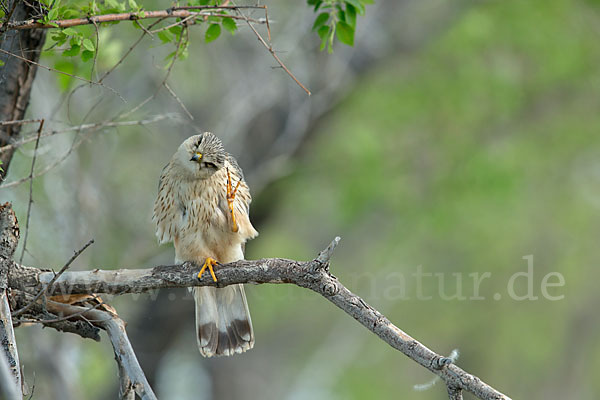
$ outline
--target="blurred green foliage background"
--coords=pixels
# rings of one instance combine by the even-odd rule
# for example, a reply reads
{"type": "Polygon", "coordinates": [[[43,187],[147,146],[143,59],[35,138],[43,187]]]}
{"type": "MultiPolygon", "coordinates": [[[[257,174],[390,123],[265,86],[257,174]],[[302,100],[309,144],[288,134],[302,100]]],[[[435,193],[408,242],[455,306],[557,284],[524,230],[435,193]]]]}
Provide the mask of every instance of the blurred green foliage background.
{"type": "MultiPolygon", "coordinates": [[[[425,345],[442,354],[460,349],[458,365],[514,398],[540,399],[561,398],[595,399],[599,396],[600,344],[598,238],[600,231],[600,88],[599,3],[595,1],[515,1],[460,2],[449,12],[434,0],[403,8],[392,0],[367,7],[367,14],[400,14],[419,22],[439,13],[437,22],[416,32],[425,40],[387,52],[355,76],[341,75],[350,83],[330,108],[311,123],[310,132],[290,157],[282,173],[255,192],[252,212],[261,235],[247,246],[247,258],[278,257],[310,259],[337,234],[343,239],[332,260],[332,271],[344,284],[425,345]],[[518,300],[509,296],[508,285],[515,273],[527,271],[527,256],[533,256],[533,294],[538,300],[518,300]],[[548,273],[561,273],[565,285],[547,289],[554,301],[543,295],[541,282],[548,273]],[[471,274],[484,275],[476,301],[471,274]],[[417,280],[418,272],[436,274],[417,280]],[[466,298],[445,299],[459,293],[466,298]]],[[[142,366],[155,372],[154,387],[162,398],[195,398],[332,399],[445,398],[443,384],[421,392],[412,388],[431,379],[430,374],[385,344],[323,299],[296,287],[265,285],[247,288],[256,334],[256,349],[232,359],[204,360],[196,352],[192,326],[192,303],[183,291],[174,291],[178,298],[152,313],[152,295],[111,299],[128,324],[133,343],[142,360],[159,351],[160,359],[142,366]],[[182,309],[175,340],[165,341],[165,317],[182,309]]],[[[77,268],[143,267],[172,261],[172,249],[155,245],[150,217],[159,171],[189,131],[172,131],[130,128],[92,138],[78,149],[76,170],[72,161],[36,181],[28,264],[60,266],[78,244],[93,235],[97,242],[77,268]],[[55,221],[55,214],[65,214],[78,203],[78,214],[55,221]]],[[[65,364],[78,377],[69,390],[84,398],[104,398],[116,384],[116,370],[108,344],[83,343],[79,338],[29,327],[18,329],[27,374],[36,373],[36,394],[50,384],[51,372],[43,372],[44,352],[33,349],[46,343],[48,354],[61,353],[65,364]]],[[[234,37],[208,45],[175,68],[172,79],[178,95],[201,116],[193,125],[212,130],[218,119],[236,118],[218,94],[220,85],[240,85],[243,92],[247,77],[218,75],[212,87],[202,75],[211,67],[192,61],[220,56],[224,46],[240,46],[234,37]],[[216,102],[209,117],[201,108],[216,102]]],[[[361,32],[359,18],[355,49],[337,49],[332,56],[314,51],[319,62],[358,50],[367,38],[402,34],[389,24],[375,24],[361,32]]],[[[1,196],[10,198],[23,220],[29,191],[23,185],[1,196]]],[[[26,176],[32,156],[24,150],[12,163],[12,177],[26,176]]],[[[233,137],[227,148],[244,161],[244,150],[233,137]]],[[[520,295],[527,293],[529,283],[518,277],[513,290],[520,295]]],[[[277,72],[272,71],[288,91],[300,91],[277,72]]],[[[312,91],[318,96],[320,86],[310,81],[312,91]]],[[[137,72],[130,79],[143,86],[137,72]]],[[[281,5],[272,5],[275,20],[281,5]]],[[[311,13],[303,24],[311,28],[311,13]]]]}

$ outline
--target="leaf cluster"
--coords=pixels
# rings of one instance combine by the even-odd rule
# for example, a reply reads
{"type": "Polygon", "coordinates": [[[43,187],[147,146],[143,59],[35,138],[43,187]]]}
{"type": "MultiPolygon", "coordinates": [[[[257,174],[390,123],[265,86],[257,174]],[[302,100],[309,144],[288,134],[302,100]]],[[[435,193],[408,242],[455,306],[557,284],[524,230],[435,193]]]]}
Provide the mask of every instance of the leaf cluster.
{"type": "Polygon", "coordinates": [[[366,5],[373,3],[373,0],[307,0],[307,4],[313,7],[314,12],[322,11],[316,18],[312,30],[317,32],[321,40],[320,50],[327,48],[330,53],[333,51],[333,42],[335,37],[342,43],[353,47],[356,25],[357,15],[364,15],[366,5]]]}
{"type": "MultiPolygon", "coordinates": [[[[82,66],[92,60],[102,60],[98,53],[100,41],[97,29],[100,26],[117,24],[121,21],[102,22],[95,26],[83,25],[64,28],[60,28],[58,22],[76,18],[87,18],[100,15],[126,13],[143,18],[145,14],[144,8],[135,0],[41,0],[39,4],[40,12],[36,19],[37,23],[57,27],[48,37],[45,54],[50,50],[61,50],[62,57],[55,57],[55,68],[72,74],[81,72],[82,66]]],[[[221,0],[189,0],[185,4],[189,6],[214,6],[215,10],[205,9],[202,15],[191,18],[171,20],[166,26],[156,32],[162,44],[171,44],[176,48],[166,56],[167,66],[175,59],[185,59],[188,54],[188,36],[184,25],[202,25],[206,27],[204,38],[206,43],[212,42],[219,38],[224,30],[234,35],[238,28],[232,11],[218,8],[221,0]]],[[[371,4],[374,0],[307,0],[308,5],[312,7],[315,13],[319,12],[313,26],[313,31],[317,32],[321,40],[321,50],[327,48],[329,52],[333,51],[334,38],[346,45],[353,46],[357,15],[365,14],[365,5],[371,4]]],[[[66,76],[60,76],[59,83],[63,90],[70,86],[72,79],[66,76]]],[[[144,29],[136,18],[132,18],[133,26],[138,29],[144,29]]]]}

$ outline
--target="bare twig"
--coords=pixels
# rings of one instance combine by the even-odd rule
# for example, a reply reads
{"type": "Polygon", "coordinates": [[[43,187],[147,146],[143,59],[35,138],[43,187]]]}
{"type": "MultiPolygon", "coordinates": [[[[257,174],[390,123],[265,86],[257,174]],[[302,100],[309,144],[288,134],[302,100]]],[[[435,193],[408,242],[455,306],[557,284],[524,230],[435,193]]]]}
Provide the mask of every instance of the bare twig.
{"type": "MultiPolygon", "coordinates": [[[[146,35],[146,31],[143,31],[139,38],[133,43],[121,58],[117,61],[113,67],[106,72],[104,74],[97,82],[101,82],[117,68],[129,55],[133,50],[142,40],[146,35]]],[[[165,18],[160,18],[156,21],[148,26],[147,30],[149,30],[157,24],[163,21],[165,18]]]]}
{"type": "Polygon", "coordinates": [[[19,2],[18,1],[14,1],[13,0],[11,9],[7,13],[5,10],[5,15],[4,22],[0,26],[0,43],[4,33],[8,30],[8,25],[12,16],[15,11],[16,7],[19,2]]]}
{"type": "Polygon", "coordinates": [[[53,277],[47,285],[41,290],[38,293],[30,303],[26,306],[18,310],[13,313],[13,318],[21,315],[28,310],[43,296],[44,296],[53,285],[60,277],[70,266],[72,262],[92,244],[95,242],[92,238],[79,250],[75,252],[71,258],[67,262],[53,277]]]}
{"type": "Polygon", "coordinates": [[[45,319],[18,319],[18,324],[28,323],[49,324],[54,324],[60,322],[71,320],[84,314],[85,312],[96,309],[106,304],[104,303],[97,303],[97,304],[90,306],[79,312],[61,317],[57,318],[45,319]]]}
{"type": "MultiPolygon", "coordinates": [[[[34,179],[45,174],[54,168],[59,165],[76,149],[82,144],[85,138],[83,138],[78,140],[74,140],[70,148],[60,157],[54,162],[48,165],[43,169],[37,173],[33,175],[32,179],[34,179]]],[[[0,185],[1,189],[17,186],[29,180],[29,175],[27,177],[14,181],[0,185]]]]}
{"type": "MultiPolygon", "coordinates": [[[[198,265],[190,263],[137,270],[113,270],[67,271],[55,281],[49,293],[74,294],[109,293],[114,294],[137,293],[162,288],[202,286],[214,286],[221,287],[241,283],[291,283],[311,290],[321,295],[351,316],[376,335],[391,346],[440,377],[447,386],[468,391],[481,399],[506,400],[510,398],[453,364],[451,359],[437,354],[390,322],[387,318],[350,291],[328,272],[328,264],[332,253],[339,240],[337,237],[332,243],[313,260],[304,262],[277,258],[251,261],[241,260],[216,267],[217,283],[207,275],[198,280],[196,275],[200,269],[198,265]]],[[[49,282],[55,277],[50,273],[27,267],[12,265],[9,276],[9,286],[24,291],[39,290],[40,286],[49,282]]]]}
{"type": "MultiPolygon", "coordinates": [[[[256,29],[250,22],[249,19],[238,10],[238,13],[243,17],[247,24],[255,34],[257,38],[270,53],[277,62],[294,81],[310,96],[311,94],[310,90],[307,89],[293,74],[281,60],[273,49],[271,44],[268,44],[256,29]]],[[[268,29],[268,36],[270,42],[270,29],[268,29]]],[[[265,12],[267,11],[266,6],[264,6],[265,12]]]]}
{"type": "MultiPolygon", "coordinates": [[[[40,138],[44,138],[64,133],[76,131],[78,132],[87,130],[91,130],[95,131],[104,128],[125,126],[146,125],[169,119],[181,118],[180,114],[172,113],[167,114],[159,114],[147,119],[140,120],[120,121],[105,121],[74,126],[64,129],[47,131],[47,132],[41,134],[40,138]]],[[[32,135],[13,143],[0,147],[0,152],[19,147],[24,144],[32,142],[37,139],[37,135],[32,135]]],[[[0,121],[0,124],[14,122],[12,121],[0,121]]],[[[39,120],[33,120],[31,121],[39,122],[39,120]]],[[[0,186],[1,188],[5,186],[0,186]]]]}
{"type": "Polygon", "coordinates": [[[25,229],[25,233],[22,250],[20,258],[19,264],[23,264],[22,263],[26,248],[29,230],[30,216],[31,212],[31,208],[33,201],[33,176],[35,163],[37,155],[37,151],[39,146],[39,142],[44,123],[44,119],[42,119],[39,124],[39,128],[38,128],[34,151],[32,159],[31,168],[29,176],[30,181],[29,194],[29,199],[27,212],[25,229]]]}
{"type": "Polygon", "coordinates": [[[166,82],[163,85],[184,111],[190,120],[194,120],[193,116],[185,105],[179,98],[166,82]]]}
{"type": "Polygon", "coordinates": [[[126,101],[117,91],[101,82],[95,82],[76,75],[72,74],[62,71],[43,65],[31,60],[25,58],[0,48],[0,52],[16,58],[29,64],[31,64],[44,69],[74,78],[87,83],[100,86],[105,88],[109,90],[119,97],[122,101],[126,103],[126,101]]]}
{"type": "MultiPolygon", "coordinates": [[[[78,133],[84,130],[91,130],[88,136],[97,130],[104,127],[143,125],[149,123],[156,122],[168,118],[172,118],[174,114],[167,114],[154,117],[147,120],[137,121],[127,121],[119,122],[107,121],[91,124],[85,124],[58,131],[52,131],[48,134],[42,135],[42,137],[49,136],[59,133],[74,131],[78,133]]],[[[71,146],[66,152],[55,161],[36,173],[32,178],[36,178],[45,174],[62,163],[69,155],[83,143],[86,138],[86,136],[78,140],[76,136],[71,146]]],[[[17,186],[29,180],[29,176],[0,185],[0,189],[17,186]]],[[[18,144],[11,144],[0,148],[0,151],[16,146],[18,144]]],[[[17,143],[25,143],[32,141],[30,137],[17,143]]]]}
{"type": "MultiPolygon", "coordinates": [[[[124,118],[132,114],[138,110],[150,101],[156,97],[162,86],[166,87],[166,83],[171,73],[173,67],[179,55],[179,51],[183,42],[183,38],[188,26],[184,25],[179,37],[173,57],[169,65],[166,73],[161,83],[155,90],[153,94],[148,97],[139,104],[119,117],[124,118]]],[[[186,112],[188,112],[188,116],[193,120],[193,116],[187,111],[187,108],[183,107],[186,112]]],[[[178,100],[177,96],[174,97],[178,100]]]]}
{"type": "Polygon", "coordinates": [[[26,120],[18,120],[4,121],[0,121],[0,126],[5,126],[20,125],[32,123],[39,123],[43,120],[39,119],[28,119],[26,120]]]}

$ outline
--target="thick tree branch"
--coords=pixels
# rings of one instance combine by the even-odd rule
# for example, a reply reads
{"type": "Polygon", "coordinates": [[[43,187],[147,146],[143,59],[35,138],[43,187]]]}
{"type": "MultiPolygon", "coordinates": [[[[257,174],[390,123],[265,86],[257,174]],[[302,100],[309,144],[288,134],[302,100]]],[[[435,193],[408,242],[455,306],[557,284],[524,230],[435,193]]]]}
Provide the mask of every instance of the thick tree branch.
{"type": "Polygon", "coordinates": [[[110,312],[96,309],[87,309],[83,307],[54,302],[49,302],[48,306],[48,310],[55,314],[65,316],[72,316],[76,318],[83,319],[94,325],[99,327],[106,331],[112,344],[119,372],[121,387],[121,398],[131,398],[132,393],[136,394],[143,400],[156,400],[156,397],[151,388],[140,366],[131,344],[128,338],[125,328],[125,323],[116,315],[110,312]]]}
{"type": "MultiPolygon", "coordinates": [[[[2,343],[2,347],[0,350],[1,355],[4,360],[0,360],[0,362],[5,361],[9,369],[11,377],[11,382],[18,394],[21,394],[21,375],[20,366],[16,343],[6,289],[0,289],[0,342],[2,343]]],[[[7,380],[3,376],[1,381],[7,380]]],[[[21,398],[22,394],[16,398],[21,398]]]]}
{"type": "MultiPolygon", "coordinates": [[[[384,316],[350,291],[329,273],[329,259],[339,239],[337,237],[328,248],[312,261],[298,261],[276,258],[251,261],[243,260],[219,266],[215,270],[218,282],[214,283],[208,273],[199,280],[195,277],[201,268],[193,263],[188,263],[137,270],[123,269],[115,270],[67,271],[57,279],[53,287],[48,289],[49,294],[80,294],[103,293],[118,294],[146,292],[152,289],[199,286],[215,286],[222,287],[239,283],[291,283],[311,290],[323,296],[355,319],[390,345],[443,379],[446,385],[452,388],[456,396],[460,389],[468,391],[481,399],[510,399],[508,397],[452,363],[451,359],[442,356],[429,349],[394,325],[384,316]]],[[[36,293],[53,279],[54,273],[14,264],[9,273],[9,286],[17,289],[36,293]]]]}
{"type": "Polygon", "coordinates": [[[18,398],[22,397],[21,391],[22,381],[18,354],[12,321],[11,311],[9,306],[7,289],[8,287],[8,273],[12,259],[18,243],[19,235],[19,229],[16,217],[9,203],[0,206],[0,338],[2,358],[1,363],[5,360],[12,376],[12,382],[16,389],[18,398]]]}
{"type": "MultiPolygon", "coordinates": [[[[36,66],[45,37],[45,31],[40,30],[12,31],[6,32],[6,27],[0,26],[0,35],[0,60],[5,63],[0,69],[0,120],[10,121],[23,119],[29,101],[33,80],[37,70],[36,66]],[[9,57],[13,54],[19,57],[9,57]]],[[[13,7],[12,18],[16,20],[30,19],[35,12],[26,2],[16,0],[12,2],[13,7]]],[[[19,136],[21,125],[12,125],[0,127],[0,147],[8,144],[19,136]]],[[[15,149],[0,151],[0,160],[2,164],[0,172],[0,180],[6,176],[15,149]]],[[[9,18],[4,18],[10,24],[9,18]]]]}
{"type": "Polygon", "coordinates": [[[21,393],[19,388],[14,380],[8,360],[4,351],[0,350],[0,398],[8,400],[22,400],[23,397],[21,393]]]}

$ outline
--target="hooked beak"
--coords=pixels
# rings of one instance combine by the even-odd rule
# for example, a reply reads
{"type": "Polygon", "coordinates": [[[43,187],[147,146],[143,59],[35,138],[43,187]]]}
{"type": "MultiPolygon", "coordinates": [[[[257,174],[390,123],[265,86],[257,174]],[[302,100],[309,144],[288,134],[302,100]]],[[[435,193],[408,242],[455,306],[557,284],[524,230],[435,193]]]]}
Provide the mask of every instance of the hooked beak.
{"type": "Polygon", "coordinates": [[[202,158],[202,154],[197,152],[193,155],[193,156],[190,161],[194,161],[199,162],[202,158]]]}

